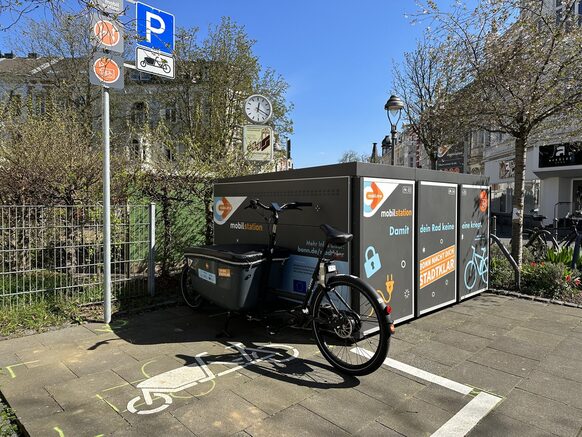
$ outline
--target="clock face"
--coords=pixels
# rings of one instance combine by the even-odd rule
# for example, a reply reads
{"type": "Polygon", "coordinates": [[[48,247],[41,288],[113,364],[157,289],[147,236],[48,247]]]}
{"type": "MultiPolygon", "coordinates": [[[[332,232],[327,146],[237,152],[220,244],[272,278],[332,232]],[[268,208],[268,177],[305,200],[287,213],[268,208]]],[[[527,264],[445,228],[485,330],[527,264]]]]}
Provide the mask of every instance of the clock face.
{"type": "Polygon", "coordinates": [[[270,101],[264,96],[256,94],[251,96],[247,98],[244,104],[244,108],[246,116],[254,123],[265,123],[271,118],[272,114],[272,106],[270,101]]]}

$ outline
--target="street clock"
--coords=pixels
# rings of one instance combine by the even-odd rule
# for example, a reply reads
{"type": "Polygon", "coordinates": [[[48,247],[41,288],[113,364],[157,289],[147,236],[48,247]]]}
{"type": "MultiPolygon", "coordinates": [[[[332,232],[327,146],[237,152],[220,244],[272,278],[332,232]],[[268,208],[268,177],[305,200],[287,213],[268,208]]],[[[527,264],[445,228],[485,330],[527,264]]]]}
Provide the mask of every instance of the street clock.
{"type": "Polygon", "coordinates": [[[273,108],[271,103],[269,99],[261,94],[255,94],[250,96],[245,100],[244,107],[245,114],[250,121],[254,123],[265,123],[270,120],[273,114],[273,108]]]}

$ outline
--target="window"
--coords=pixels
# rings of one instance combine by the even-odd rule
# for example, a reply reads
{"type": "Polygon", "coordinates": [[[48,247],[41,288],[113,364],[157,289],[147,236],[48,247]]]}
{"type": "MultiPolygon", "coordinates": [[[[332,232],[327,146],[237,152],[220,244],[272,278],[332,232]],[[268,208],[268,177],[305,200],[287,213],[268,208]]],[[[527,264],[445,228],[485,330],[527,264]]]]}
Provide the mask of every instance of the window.
{"type": "Polygon", "coordinates": [[[9,101],[11,114],[14,116],[20,116],[22,113],[22,98],[20,94],[13,94],[10,98],[10,103],[9,101]]]}
{"type": "Polygon", "coordinates": [[[133,159],[140,161],[143,161],[143,153],[140,141],[137,139],[133,139],[132,142],[130,152],[130,158],[133,159]]]}
{"type": "Polygon", "coordinates": [[[138,124],[144,124],[146,121],[146,116],[147,108],[145,103],[143,102],[135,102],[132,106],[131,115],[131,119],[133,123],[138,124]]]}
{"type": "Polygon", "coordinates": [[[165,121],[169,123],[176,123],[177,121],[177,109],[175,105],[173,106],[167,107],[165,110],[165,121]]]}

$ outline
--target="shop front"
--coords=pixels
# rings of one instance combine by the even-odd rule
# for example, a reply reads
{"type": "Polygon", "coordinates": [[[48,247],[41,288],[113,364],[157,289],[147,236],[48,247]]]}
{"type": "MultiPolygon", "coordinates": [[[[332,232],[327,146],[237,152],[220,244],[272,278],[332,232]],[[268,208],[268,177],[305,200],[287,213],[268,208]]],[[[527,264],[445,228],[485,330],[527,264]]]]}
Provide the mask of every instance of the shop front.
{"type": "Polygon", "coordinates": [[[540,195],[540,213],[546,217],[543,224],[549,224],[556,220],[564,218],[567,214],[582,210],[582,143],[576,142],[547,145],[536,147],[533,162],[533,173],[541,180],[540,195]]]}

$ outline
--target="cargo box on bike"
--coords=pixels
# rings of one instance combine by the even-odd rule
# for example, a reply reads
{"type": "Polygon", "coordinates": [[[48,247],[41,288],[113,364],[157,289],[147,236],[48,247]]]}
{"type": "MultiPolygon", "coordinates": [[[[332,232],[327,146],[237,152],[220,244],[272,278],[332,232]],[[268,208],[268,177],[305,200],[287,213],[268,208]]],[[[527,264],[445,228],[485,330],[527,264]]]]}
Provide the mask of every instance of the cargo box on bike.
{"type": "MultiPolygon", "coordinates": [[[[195,247],[186,249],[184,255],[190,267],[189,272],[193,287],[206,299],[228,310],[235,311],[247,310],[255,307],[261,295],[261,281],[263,270],[266,266],[266,260],[265,252],[268,246],[231,244],[232,245],[211,245],[195,247]]],[[[270,274],[266,286],[270,288],[278,288],[283,265],[289,256],[289,250],[281,248],[275,248],[270,274]]]]}

